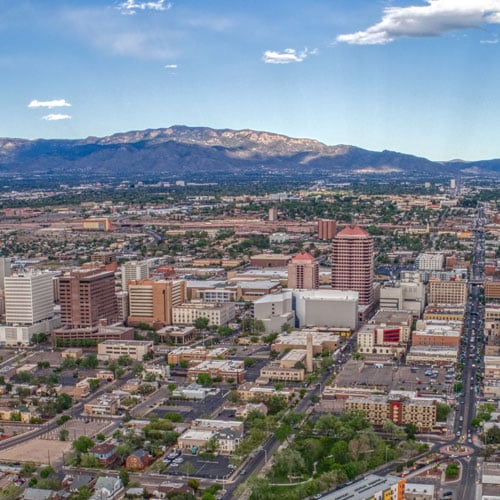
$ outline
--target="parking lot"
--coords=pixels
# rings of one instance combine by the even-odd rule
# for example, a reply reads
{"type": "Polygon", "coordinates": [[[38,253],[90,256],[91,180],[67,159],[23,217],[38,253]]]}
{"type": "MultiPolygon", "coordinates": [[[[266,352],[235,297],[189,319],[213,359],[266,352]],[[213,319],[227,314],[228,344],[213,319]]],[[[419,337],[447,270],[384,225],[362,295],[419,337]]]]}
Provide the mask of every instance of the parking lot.
{"type": "Polygon", "coordinates": [[[232,469],[228,467],[230,463],[230,457],[224,456],[218,456],[214,458],[210,458],[198,456],[186,455],[182,455],[183,463],[178,465],[170,464],[166,470],[165,474],[180,476],[192,476],[213,479],[227,479],[232,472],[232,469]],[[193,471],[190,475],[186,473],[186,463],[190,463],[193,467],[193,471]]]}

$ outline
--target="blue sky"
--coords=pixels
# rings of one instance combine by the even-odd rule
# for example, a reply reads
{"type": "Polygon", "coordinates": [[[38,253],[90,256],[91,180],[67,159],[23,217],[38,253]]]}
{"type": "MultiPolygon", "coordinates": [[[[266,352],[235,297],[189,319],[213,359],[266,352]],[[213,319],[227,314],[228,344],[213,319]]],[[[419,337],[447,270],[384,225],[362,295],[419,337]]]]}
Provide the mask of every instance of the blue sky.
{"type": "Polygon", "coordinates": [[[72,138],[107,135],[122,131],[164,127],[176,124],[240,129],[248,128],[317,139],[328,144],[350,144],[374,150],[391,149],[439,160],[458,158],[469,160],[500,157],[500,0],[172,0],[0,0],[0,137],[51,138],[72,138]]]}

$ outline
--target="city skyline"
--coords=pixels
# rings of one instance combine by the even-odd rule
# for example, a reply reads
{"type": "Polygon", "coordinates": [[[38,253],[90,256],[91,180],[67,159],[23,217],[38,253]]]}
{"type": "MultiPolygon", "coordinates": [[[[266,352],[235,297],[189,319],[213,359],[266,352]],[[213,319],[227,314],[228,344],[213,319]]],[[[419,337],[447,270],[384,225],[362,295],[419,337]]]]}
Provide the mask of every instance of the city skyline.
{"type": "Polygon", "coordinates": [[[313,0],[309,2],[285,1],[244,3],[223,1],[212,3],[197,1],[86,0],[77,2],[26,0],[11,3],[0,0],[2,19],[0,23],[3,121],[0,130],[1,137],[44,138],[76,138],[107,135],[122,131],[166,127],[176,124],[238,129],[247,128],[316,139],[327,144],[349,144],[373,150],[389,149],[439,160],[476,160],[500,157],[496,139],[500,126],[494,112],[500,102],[500,91],[496,86],[500,70],[494,60],[499,47],[500,0],[399,0],[379,2],[313,0]]]}

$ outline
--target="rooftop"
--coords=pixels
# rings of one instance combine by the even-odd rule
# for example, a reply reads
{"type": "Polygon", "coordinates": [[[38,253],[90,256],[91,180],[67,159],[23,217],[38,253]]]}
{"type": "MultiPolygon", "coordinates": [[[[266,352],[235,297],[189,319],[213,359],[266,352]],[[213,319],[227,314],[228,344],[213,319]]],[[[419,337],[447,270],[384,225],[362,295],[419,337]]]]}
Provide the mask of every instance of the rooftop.
{"type": "Polygon", "coordinates": [[[355,237],[368,238],[370,237],[367,231],[362,228],[358,225],[354,224],[350,224],[352,225],[347,226],[336,235],[336,238],[355,237]]]}

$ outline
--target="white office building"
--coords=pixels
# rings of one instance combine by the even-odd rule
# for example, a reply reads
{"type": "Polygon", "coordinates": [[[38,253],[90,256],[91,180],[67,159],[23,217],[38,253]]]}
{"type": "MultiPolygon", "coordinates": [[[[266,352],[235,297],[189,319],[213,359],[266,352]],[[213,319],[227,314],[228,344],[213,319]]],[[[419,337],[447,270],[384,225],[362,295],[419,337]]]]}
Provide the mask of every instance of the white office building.
{"type": "Polygon", "coordinates": [[[128,282],[132,280],[144,280],[148,279],[149,275],[149,261],[130,261],[125,263],[121,266],[122,282],[122,290],[127,292],[128,282]]]}

